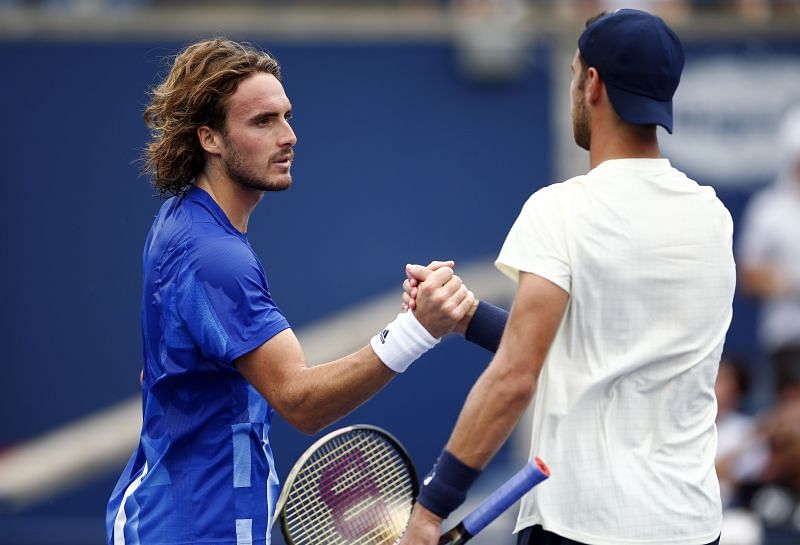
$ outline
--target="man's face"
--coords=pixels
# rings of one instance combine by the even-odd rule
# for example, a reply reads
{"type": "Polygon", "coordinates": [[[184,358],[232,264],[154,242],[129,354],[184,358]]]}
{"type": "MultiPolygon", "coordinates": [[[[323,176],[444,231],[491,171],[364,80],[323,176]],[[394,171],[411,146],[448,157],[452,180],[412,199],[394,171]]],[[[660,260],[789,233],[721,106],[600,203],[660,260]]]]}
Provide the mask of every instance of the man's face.
{"type": "Polygon", "coordinates": [[[586,72],[582,70],[582,61],[578,50],[576,53],[571,64],[572,75],[572,79],[570,87],[571,103],[571,111],[574,140],[578,146],[588,151],[591,143],[591,131],[588,113],[586,106],[584,91],[586,80],[585,76],[586,72]]]}
{"type": "Polygon", "coordinates": [[[271,74],[259,72],[241,81],[233,95],[228,100],[225,126],[222,134],[224,145],[222,160],[226,172],[234,182],[248,188],[264,191],[280,191],[289,188],[292,180],[290,171],[297,139],[289,123],[291,116],[291,104],[280,82],[271,74]]]}

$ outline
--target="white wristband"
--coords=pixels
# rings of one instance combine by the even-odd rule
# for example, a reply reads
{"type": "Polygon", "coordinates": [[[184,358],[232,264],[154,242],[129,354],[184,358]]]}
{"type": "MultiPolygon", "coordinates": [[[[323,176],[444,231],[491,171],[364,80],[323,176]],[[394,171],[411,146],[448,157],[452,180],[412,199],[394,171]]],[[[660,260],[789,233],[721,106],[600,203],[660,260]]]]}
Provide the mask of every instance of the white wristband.
{"type": "Polygon", "coordinates": [[[432,336],[416,318],[412,311],[400,312],[395,320],[391,322],[378,334],[371,339],[370,344],[376,354],[385,365],[397,373],[402,373],[420,356],[440,342],[440,340],[432,336]]]}

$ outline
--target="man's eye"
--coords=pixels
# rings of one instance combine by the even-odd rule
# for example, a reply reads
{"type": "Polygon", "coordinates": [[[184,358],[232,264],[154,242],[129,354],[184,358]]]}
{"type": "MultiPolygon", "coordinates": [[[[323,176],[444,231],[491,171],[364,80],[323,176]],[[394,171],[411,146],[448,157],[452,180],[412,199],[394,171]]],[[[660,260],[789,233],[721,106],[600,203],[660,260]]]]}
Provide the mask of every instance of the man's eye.
{"type": "Polygon", "coordinates": [[[286,121],[288,121],[292,119],[293,117],[291,113],[286,113],[284,117],[286,121]]]}

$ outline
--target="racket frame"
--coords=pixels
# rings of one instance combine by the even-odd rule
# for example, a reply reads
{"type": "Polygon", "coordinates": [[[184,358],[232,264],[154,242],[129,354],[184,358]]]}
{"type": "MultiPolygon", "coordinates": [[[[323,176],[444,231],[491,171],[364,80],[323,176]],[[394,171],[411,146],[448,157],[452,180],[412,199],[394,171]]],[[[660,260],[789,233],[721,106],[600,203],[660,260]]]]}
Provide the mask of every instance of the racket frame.
{"type": "Polygon", "coordinates": [[[295,463],[287,476],[276,504],[275,513],[271,528],[275,525],[276,521],[280,520],[281,530],[289,545],[293,545],[293,541],[290,536],[285,517],[285,507],[295,480],[307,461],[325,444],[339,436],[358,431],[369,431],[381,436],[391,444],[404,462],[409,470],[412,488],[412,508],[419,491],[419,482],[417,472],[412,460],[406,449],[396,437],[387,431],[379,427],[366,424],[358,424],[339,428],[323,436],[308,447],[295,463]]]}

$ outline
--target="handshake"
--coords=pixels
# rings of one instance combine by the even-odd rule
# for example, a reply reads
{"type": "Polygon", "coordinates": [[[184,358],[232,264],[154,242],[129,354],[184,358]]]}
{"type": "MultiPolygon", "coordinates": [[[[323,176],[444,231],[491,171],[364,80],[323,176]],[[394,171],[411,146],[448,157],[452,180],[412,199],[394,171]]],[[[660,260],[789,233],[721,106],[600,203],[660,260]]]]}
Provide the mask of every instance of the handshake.
{"type": "Polygon", "coordinates": [[[492,352],[496,352],[508,317],[508,312],[485,302],[480,302],[453,271],[454,261],[434,261],[427,266],[406,265],[406,278],[403,283],[402,308],[396,319],[388,324],[382,331],[371,339],[370,344],[378,358],[388,367],[398,373],[402,373],[421,355],[435,346],[444,335],[455,332],[465,336],[467,340],[492,352]]]}
{"type": "Polygon", "coordinates": [[[406,265],[406,278],[403,283],[402,312],[411,311],[419,322],[433,338],[440,338],[452,332],[464,334],[479,302],[453,270],[455,265],[454,261],[433,261],[427,267],[419,265],[406,265]]]}

